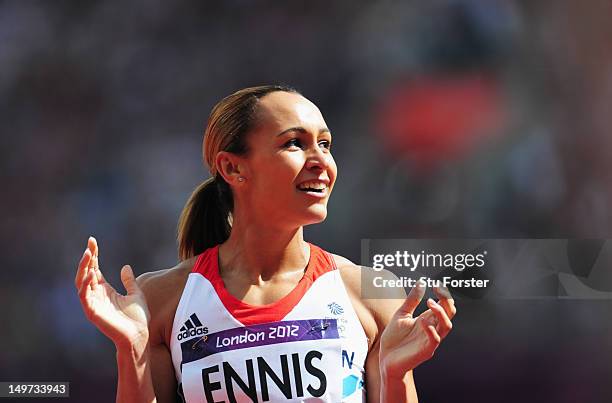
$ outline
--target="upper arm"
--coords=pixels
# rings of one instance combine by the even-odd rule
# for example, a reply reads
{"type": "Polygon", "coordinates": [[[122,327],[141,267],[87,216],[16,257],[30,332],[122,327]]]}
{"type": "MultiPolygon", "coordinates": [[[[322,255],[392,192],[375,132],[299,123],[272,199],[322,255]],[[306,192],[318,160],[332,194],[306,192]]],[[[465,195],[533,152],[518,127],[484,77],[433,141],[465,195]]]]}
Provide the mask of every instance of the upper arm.
{"type": "MultiPolygon", "coordinates": [[[[366,368],[375,373],[375,379],[371,379],[367,386],[374,388],[369,401],[374,401],[378,402],[382,395],[381,393],[382,383],[379,359],[380,355],[380,337],[387,326],[394,318],[395,314],[405,301],[407,296],[403,288],[389,288],[384,290],[384,298],[372,299],[367,300],[369,309],[372,311],[378,325],[379,332],[375,347],[375,354],[370,355],[370,362],[366,362],[366,368]]],[[[405,389],[405,392],[401,392],[393,387],[392,392],[386,391],[395,395],[396,392],[406,396],[409,402],[418,402],[418,399],[413,377],[413,371],[411,370],[404,375],[400,389],[405,389]]],[[[371,285],[375,276],[381,277],[385,280],[397,280],[397,276],[387,270],[377,271],[367,267],[363,269],[363,274],[362,278],[371,285]]],[[[398,401],[403,401],[404,397],[396,396],[398,401]]]]}
{"type": "Polygon", "coordinates": [[[173,365],[170,352],[165,344],[161,343],[162,344],[150,345],[149,354],[151,366],[151,375],[156,397],[158,403],[175,403],[177,400],[177,384],[173,365]]]}
{"type": "Polygon", "coordinates": [[[365,371],[366,393],[368,403],[378,402],[380,397],[380,389],[381,383],[379,361],[379,344],[378,339],[368,353],[365,364],[365,371]]]}
{"type": "Polygon", "coordinates": [[[149,358],[152,383],[158,403],[173,403],[177,401],[177,381],[170,351],[164,336],[167,325],[172,322],[174,316],[168,300],[167,290],[169,286],[168,281],[168,269],[159,272],[145,273],[138,277],[137,281],[145,296],[150,313],[149,328],[149,358]]]}
{"type": "MultiPolygon", "coordinates": [[[[366,371],[366,385],[368,392],[368,402],[379,402],[381,394],[381,375],[379,359],[380,355],[380,337],[387,326],[392,319],[397,311],[406,299],[406,294],[403,288],[391,288],[385,291],[385,298],[371,299],[366,299],[366,305],[371,312],[377,325],[377,337],[373,346],[369,353],[365,363],[366,371]]],[[[387,280],[394,280],[398,278],[392,273],[385,270],[377,272],[370,268],[364,267],[362,274],[362,280],[371,284],[374,277],[379,276],[387,280]]],[[[408,371],[404,378],[404,382],[409,395],[412,397],[412,401],[417,401],[416,390],[413,378],[413,371],[408,371]]]]}
{"type": "MultiPolygon", "coordinates": [[[[374,277],[380,276],[384,279],[397,279],[394,274],[386,270],[376,271],[370,268],[356,265],[348,259],[334,255],[339,267],[344,269],[343,279],[351,298],[357,299],[356,310],[366,333],[371,341],[365,364],[365,378],[368,403],[380,401],[381,378],[379,361],[380,351],[380,336],[406,298],[406,294],[403,288],[390,288],[385,291],[385,298],[362,298],[363,286],[372,285],[374,277]],[[363,308],[357,310],[357,305],[363,308]]],[[[416,392],[413,379],[412,371],[409,371],[404,379],[416,398],[416,392]]]]}

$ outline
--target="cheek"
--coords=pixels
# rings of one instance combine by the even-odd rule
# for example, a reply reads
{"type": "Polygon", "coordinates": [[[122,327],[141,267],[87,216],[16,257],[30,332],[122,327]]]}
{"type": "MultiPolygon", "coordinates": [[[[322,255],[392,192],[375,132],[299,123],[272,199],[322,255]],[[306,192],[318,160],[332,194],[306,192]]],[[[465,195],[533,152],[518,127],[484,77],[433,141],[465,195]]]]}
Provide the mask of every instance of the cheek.
{"type": "Polygon", "coordinates": [[[277,186],[284,183],[291,185],[295,181],[305,162],[303,157],[298,153],[287,153],[285,154],[276,154],[260,160],[254,168],[257,176],[259,177],[259,182],[265,183],[267,185],[273,183],[277,186]]]}
{"type": "Polygon", "coordinates": [[[297,176],[299,172],[303,169],[306,160],[304,154],[301,152],[286,152],[279,155],[276,159],[276,164],[278,168],[283,170],[287,174],[297,176]]]}

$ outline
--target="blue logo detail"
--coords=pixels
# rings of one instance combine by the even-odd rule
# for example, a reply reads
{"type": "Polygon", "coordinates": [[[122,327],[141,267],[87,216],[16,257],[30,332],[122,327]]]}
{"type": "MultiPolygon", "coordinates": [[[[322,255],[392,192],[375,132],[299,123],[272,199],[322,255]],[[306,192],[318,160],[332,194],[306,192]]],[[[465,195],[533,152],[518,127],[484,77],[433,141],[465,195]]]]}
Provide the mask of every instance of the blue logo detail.
{"type": "Polygon", "coordinates": [[[331,302],[333,303],[328,304],[328,306],[330,310],[333,315],[340,315],[344,313],[342,306],[335,302],[331,302]]]}
{"type": "Polygon", "coordinates": [[[351,352],[351,355],[349,359],[348,351],[344,350],[342,350],[342,366],[345,367],[345,362],[346,362],[349,369],[351,369],[353,363],[355,352],[351,352]]]}
{"type": "Polygon", "coordinates": [[[350,375],[343,379],[343,390],[342,397],[343,399],[353,394],[359,389],[364,389],[364,384],[363,379],[359,379],[356,375],[350,375]]]}

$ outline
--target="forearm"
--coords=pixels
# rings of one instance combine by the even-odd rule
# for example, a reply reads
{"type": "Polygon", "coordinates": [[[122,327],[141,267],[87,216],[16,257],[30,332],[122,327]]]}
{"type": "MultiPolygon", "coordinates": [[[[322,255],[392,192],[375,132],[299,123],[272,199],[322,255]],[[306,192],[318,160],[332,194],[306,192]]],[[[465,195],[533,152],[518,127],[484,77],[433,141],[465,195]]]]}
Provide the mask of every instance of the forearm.
{"type": "Polygon", "coordinates": [[[128,347],[117,347],[118,381],[116,403],[138,403],[143,402],[152,403],[157,402],[153,386],[150,366],[149,351],[148,347],[142,348],[132,346],[128,347]]]}
{"type": "Polygon", "coordinates": [[[418,398],[412,374],[412,371],[407,372],[403,378],[395,378],[385,375],[384,371],[381,371],[380,403],[418,403],[418,398]]]}

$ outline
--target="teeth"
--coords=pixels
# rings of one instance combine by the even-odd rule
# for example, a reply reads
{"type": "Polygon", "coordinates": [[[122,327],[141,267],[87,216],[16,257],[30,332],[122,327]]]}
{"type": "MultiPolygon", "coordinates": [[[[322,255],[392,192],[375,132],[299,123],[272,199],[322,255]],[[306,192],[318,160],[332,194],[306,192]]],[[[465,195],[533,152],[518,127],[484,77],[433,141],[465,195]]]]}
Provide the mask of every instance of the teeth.
{"type": "Polygon", "coordinates": [[[299,185],[299,189],[304,190],[309,189],[313,189],[322,190],[326,188],[327,187],[325,183],[316,181],[308,181],[310,182],[305,182],[299,185]]]}

